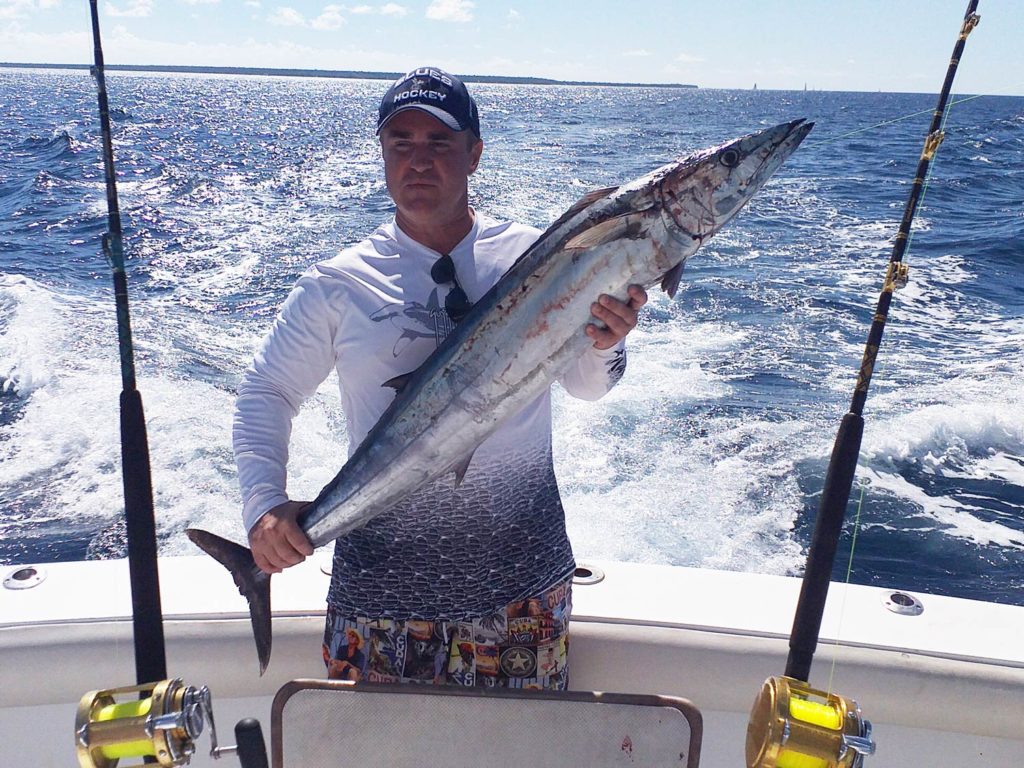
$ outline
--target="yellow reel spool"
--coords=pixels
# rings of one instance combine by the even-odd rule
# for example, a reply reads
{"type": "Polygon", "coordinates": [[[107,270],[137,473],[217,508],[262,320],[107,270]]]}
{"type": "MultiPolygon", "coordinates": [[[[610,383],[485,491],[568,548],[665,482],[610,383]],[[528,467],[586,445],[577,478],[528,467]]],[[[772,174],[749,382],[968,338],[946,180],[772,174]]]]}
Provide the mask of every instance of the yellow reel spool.
{"type": "Polygon", "coordinates": [[[160,766],[179,766],[188,763],[195,751],[195,741],[202,732],[206,715],[212,720],[211,696],[207,687],[184,686],[180,678],[150,684],[94,691],[84,695],[80,702],[76,719],[76,749],[80,768],[113,768],[123,758],[155,758],[160,766]],[[119,696],[130,696],[128,700],[119,702],[115,699],[119,696]]]}
{"type": "Polygon", "coordinates": [[[766,681],[753,706],[747,731],[746,760],[748,768],[861,768],[865,755],[874,754],[875,744],[871,739],[871,723],[862,717],[860,709],[855,701],[835,694],[818,691],[801,681],[786,677],[773,677],[766,681]]]}

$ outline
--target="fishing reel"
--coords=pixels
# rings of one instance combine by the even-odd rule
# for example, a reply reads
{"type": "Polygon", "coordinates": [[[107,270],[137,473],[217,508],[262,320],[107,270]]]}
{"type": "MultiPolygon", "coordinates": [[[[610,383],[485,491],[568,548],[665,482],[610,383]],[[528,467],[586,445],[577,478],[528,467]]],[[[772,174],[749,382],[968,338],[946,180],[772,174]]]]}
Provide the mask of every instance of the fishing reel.
{"type": "Polygon", "coordinates": [[[871,737],[871,723],[863,718],[857,702],[845,697],[812,689],[808,684],[790,677],[772,677],[765,682],[754,704],[748,725],[746,743],[746,761],[748,768],[862,768],[864,756],[874,754],[876,746],[871,737]]]}
{"type": "Polygon", "coordinates": [[[80,768],[114,768],[122,758],[148,758],[162,766],[179,766],[187,764],[195,752],[195,742],[203,730],[207,719],[210,724],[213,757],[235,748],[218,749],[212,710],[211,694],[207,687],[185,686],[179,678],[154,683],[95,691],[85,694],[79,704],[75,727],[77,756],[80,768]],[[127,697],[124,701],[118,701],[118,697],[127,697]]]}

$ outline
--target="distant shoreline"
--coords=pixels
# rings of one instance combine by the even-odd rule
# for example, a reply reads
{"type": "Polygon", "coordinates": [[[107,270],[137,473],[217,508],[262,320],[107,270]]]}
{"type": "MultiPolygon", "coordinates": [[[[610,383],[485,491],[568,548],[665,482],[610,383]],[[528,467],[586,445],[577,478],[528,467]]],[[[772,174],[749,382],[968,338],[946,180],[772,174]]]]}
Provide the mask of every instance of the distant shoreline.
{"type": "MultiPolygon", "coordinates": [[[[254,76],[315,77],[328,78],[385,80],[393,81],[405,73],[337,70],[199,66],[105,64],[104,69],[110,71],[156,72],[194,74],[220,74],[254,76]]],[[[632,87],[698,89],[696,84],[579,81],[529,77],[473,75],[458,75],[466,83],[548,85],[632,87]]],[[[0,68],[83,70],[91,70],[91,65],[83,64],[21,63],[0,62],[0,68]]]]}

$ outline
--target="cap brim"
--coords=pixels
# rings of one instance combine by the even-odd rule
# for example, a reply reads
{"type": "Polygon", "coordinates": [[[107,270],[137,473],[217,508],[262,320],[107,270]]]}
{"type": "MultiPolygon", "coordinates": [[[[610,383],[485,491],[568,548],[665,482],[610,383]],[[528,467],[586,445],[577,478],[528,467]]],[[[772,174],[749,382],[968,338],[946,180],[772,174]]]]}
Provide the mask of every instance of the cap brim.
{"type": "Polygon", "coordinates": [[[459,132],[468,128],[461,126],[455,118],[447,112],[439,108],[429,105],[416,103],[412,103],[397,108],[376,128],[378,134],[394,117],[402,112],[409,110],[418,110],[429,114],[450,129],[454,131],[459,132]]]}

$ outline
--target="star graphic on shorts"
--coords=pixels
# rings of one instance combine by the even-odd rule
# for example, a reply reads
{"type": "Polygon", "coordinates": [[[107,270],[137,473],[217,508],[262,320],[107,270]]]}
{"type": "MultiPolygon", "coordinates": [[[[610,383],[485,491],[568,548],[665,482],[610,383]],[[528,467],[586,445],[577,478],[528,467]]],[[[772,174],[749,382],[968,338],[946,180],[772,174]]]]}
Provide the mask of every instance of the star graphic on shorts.
{"type": "Polygon", "coordinates": [[[521,651],[517,649],[508,658],[508,662],[512,670],[516,672],[525,672],[530,668],[532,659],[521,651]]]}

